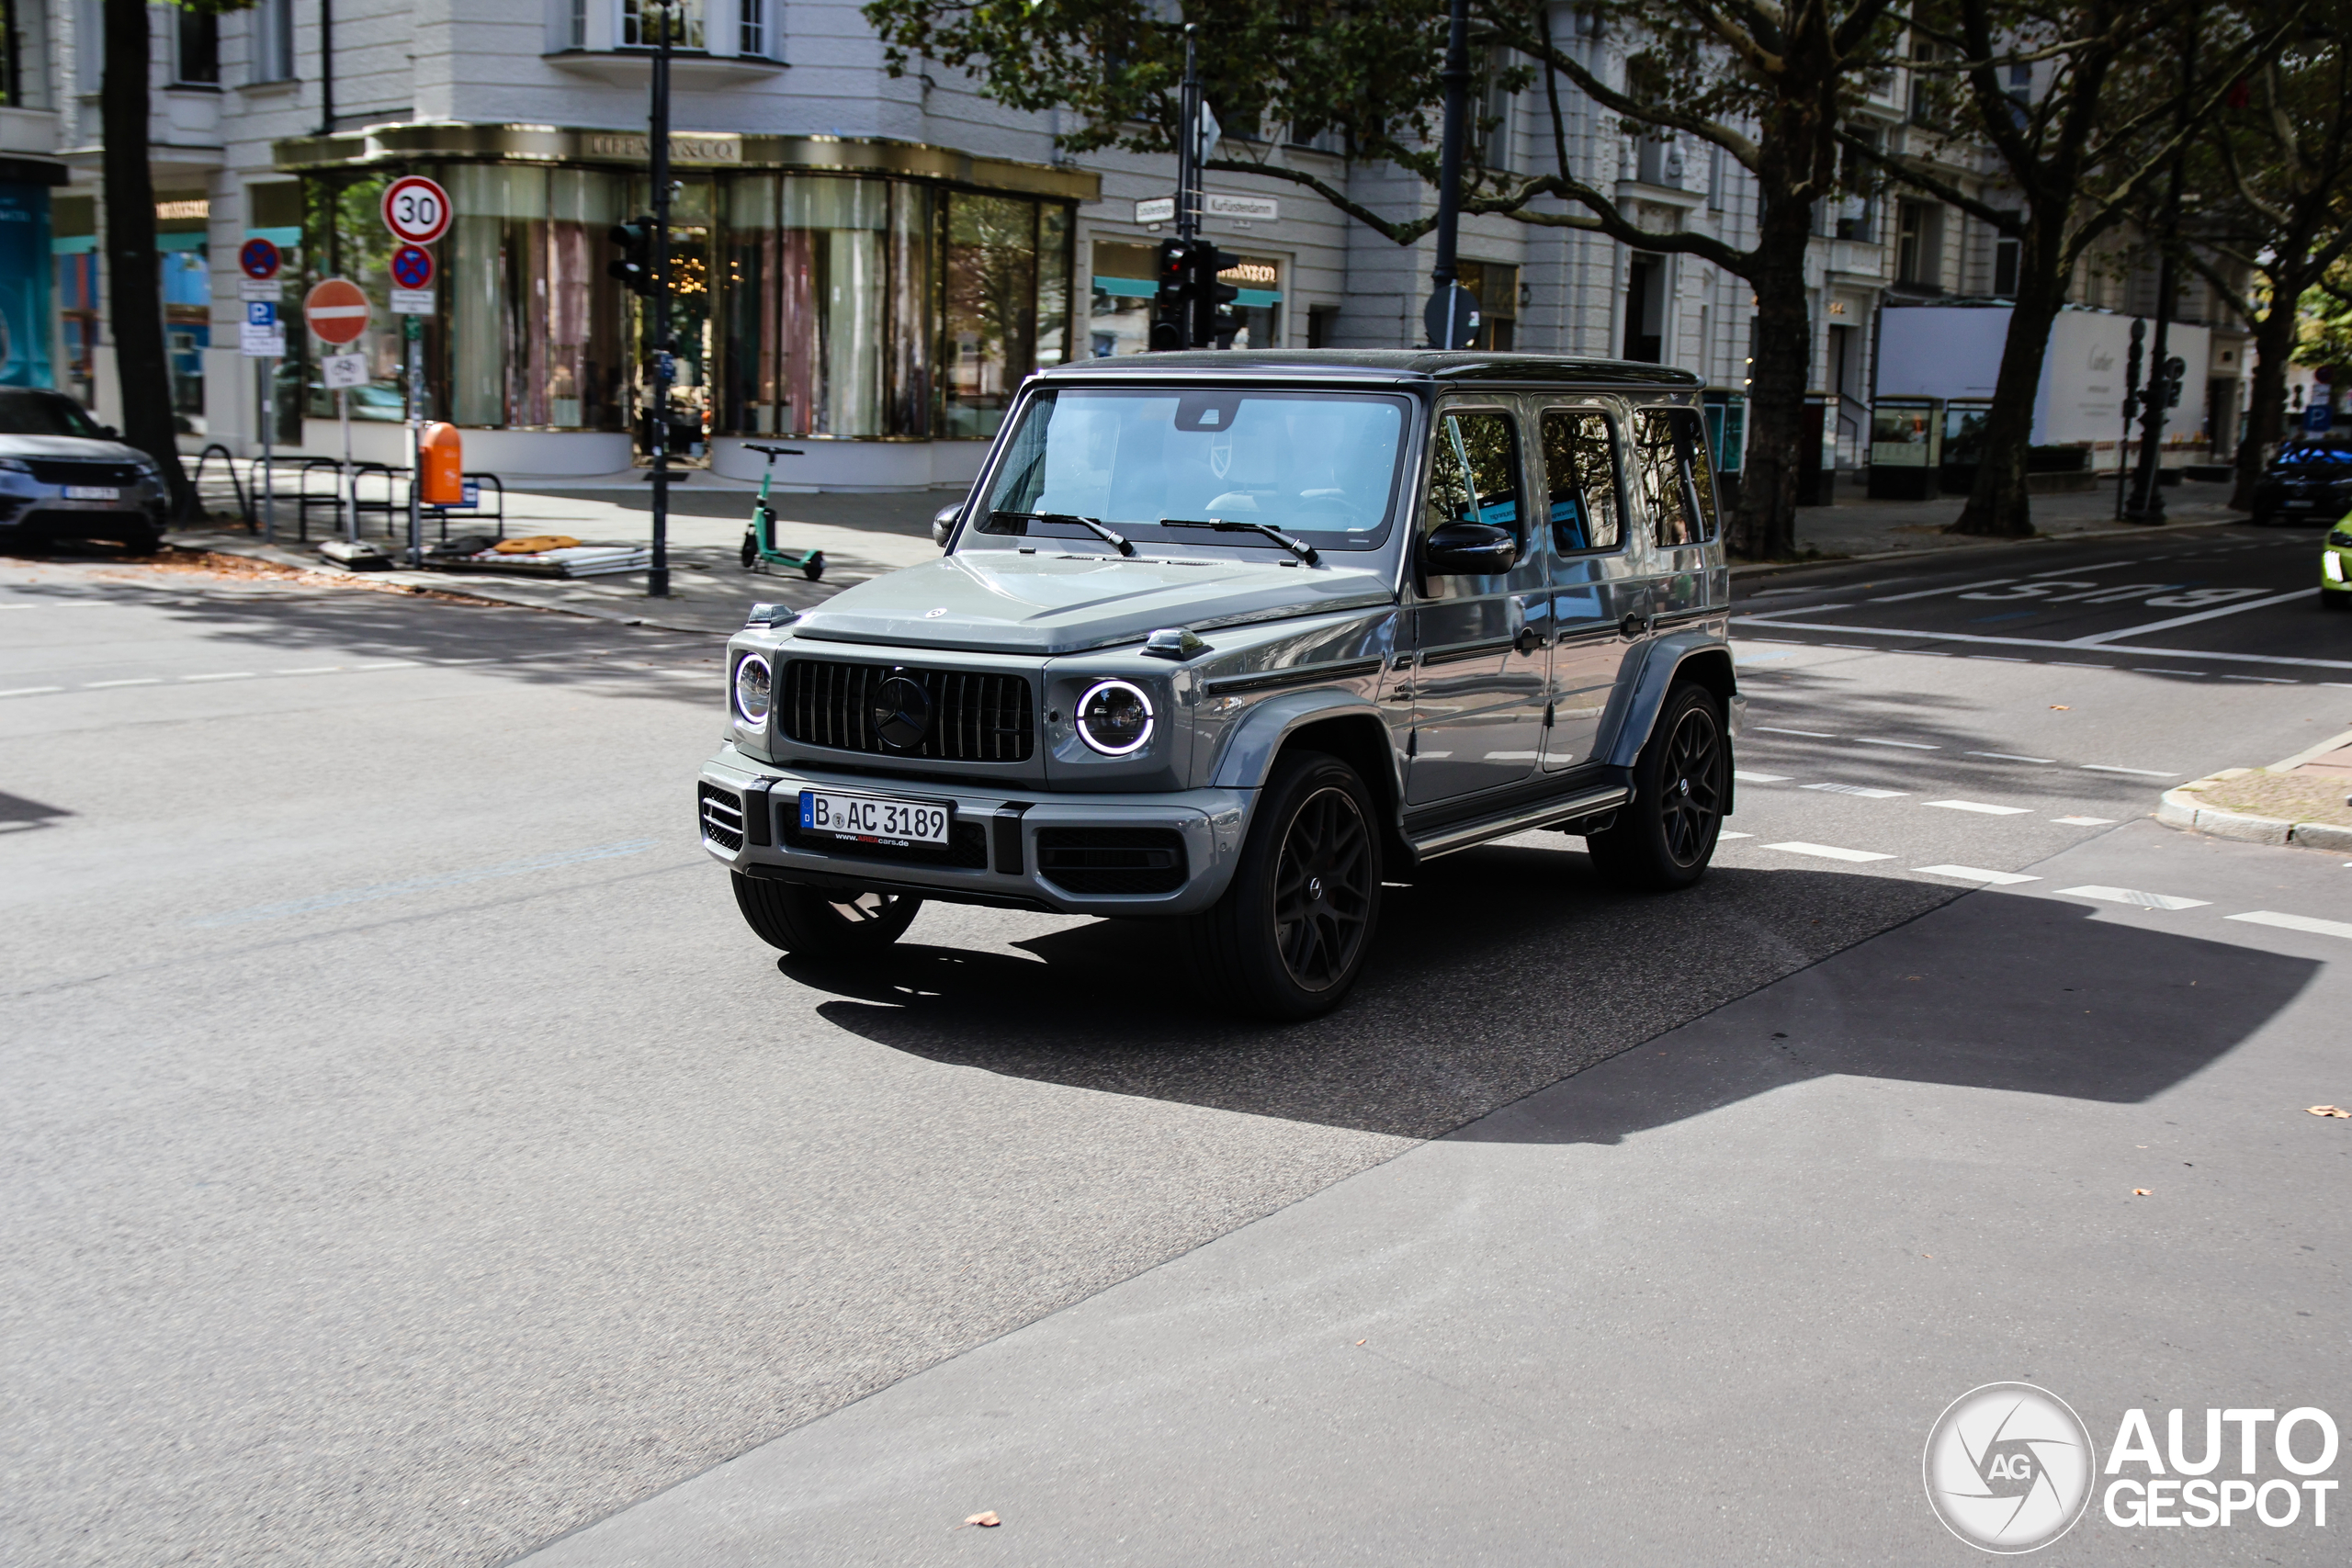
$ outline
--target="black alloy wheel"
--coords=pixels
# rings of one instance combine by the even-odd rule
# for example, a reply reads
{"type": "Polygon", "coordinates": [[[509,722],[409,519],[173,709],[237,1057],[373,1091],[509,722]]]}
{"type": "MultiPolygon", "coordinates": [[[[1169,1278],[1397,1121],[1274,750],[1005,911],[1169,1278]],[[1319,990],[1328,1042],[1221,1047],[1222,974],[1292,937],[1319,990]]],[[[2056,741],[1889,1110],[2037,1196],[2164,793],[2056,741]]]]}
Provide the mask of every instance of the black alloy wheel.
{"type": "Polygon", "coordinates": [[[1309,796],[1291,820],[1278,862],[1274,893],[1275,941],[1292,979],[1306,989],[1322,991],[1351,973],[1368,930],[1374,892],[1369,874],[1373,860],[1370,830],[1354,799],[1342,788],[1327,785],[1309,796]]]}
{"type": "Polygon", "coordinates": [[[1196,965],[1217,984],[1238,1011],[1286,1022],[1313,1018],[1338,1006],[1360,975],[1377,926],[1382,884],[1382,849],[1372,795],[1353,768],[1326,753],[1295,750],[1281,758],[1262,790],[1227,889],[1216,907],[1190,922],[1196,965]]]}
{"type": "Polygon", "coordinates": [[[1615,886],[1634,890],[1670,890],[1690,886],[1702,877],[1719,840],[1729,781],[1730,751],[1718,702],[1712,692],[1693,682],[1675,684],[1634,768],[1634,800],[1616,813],[1611,828],[1588,836],[1587,847],[1597,869],[1615,886]]]}

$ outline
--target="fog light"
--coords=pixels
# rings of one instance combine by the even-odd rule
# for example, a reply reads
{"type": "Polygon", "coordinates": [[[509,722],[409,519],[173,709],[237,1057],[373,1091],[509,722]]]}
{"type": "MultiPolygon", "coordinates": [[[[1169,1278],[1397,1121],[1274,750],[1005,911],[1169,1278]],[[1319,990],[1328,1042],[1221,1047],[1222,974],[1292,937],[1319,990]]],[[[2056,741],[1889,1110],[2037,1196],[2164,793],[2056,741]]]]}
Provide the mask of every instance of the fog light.
{"type": "Polygon", "coordinates": [[[2323,571],[2326,581],[2341,584],[2346,581],[2343,558],[2333,550],[2323,554],[2323,571]]]}
{"type": "Polygon", "coordinates": [[[1122,680],[1103,680],[1087,690],[1076,705],[1075,717],[1080,735],[1091,748],[1107,756],[1127,756],[1141,749],[1149,739],[1153,727],[1153,712],[1147,694],[1136,685],[1122,680]]]}
{"type": "Polygon", "coordinates": [[[764,725],[770,713],[773,675],[768,662],[756,654],[741,659],[736,666],[734,683],[734,704],[740,723],[748,728],[758,728],[764,725]]]}

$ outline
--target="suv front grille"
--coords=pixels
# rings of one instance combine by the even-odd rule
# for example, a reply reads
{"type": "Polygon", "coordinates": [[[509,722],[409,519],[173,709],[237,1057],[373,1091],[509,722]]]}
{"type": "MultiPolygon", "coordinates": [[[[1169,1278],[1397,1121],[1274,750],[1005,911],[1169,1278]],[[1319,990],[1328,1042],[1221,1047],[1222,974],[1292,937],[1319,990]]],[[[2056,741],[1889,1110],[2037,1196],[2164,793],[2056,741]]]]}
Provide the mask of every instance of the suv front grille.
{"type": "Polygon", "coordinates": [[[1020,675],[932,670],[880,664],[795,660],[785,666],[777,722],[787,739],[803,744],[865,753],[951,761],[1014,762],[1028,761],[1033,750],[1035,722],[1029,680],[1020,675]],[[920,682],[931,701],[929,729],[910,750],[887,747],[876,731],[872,709],[876,692],[894,674],[920,682]]]}
{"type": "Polygon", "coordinates": [[[742,848],[744,818],[742,802],[740,795],[703,781],[698,785],[698,817],[702,835],[730,852],[742,848]]]}
{"type": "Polygon", "coordinates": [[[1183,886],[1188,872],[1182,833],[1170,829],[1042,828],[1036,834],[1039,875],[1071,893],[1094,896],[1158,894],[1174,891],[1183,886]]]}
{"type": "Polygon", "coordinates": [[[108,461],[34,457],[26,459],[35,479],[44,484],[123,486],[137,484],[141,477],[140,470],[132,464],[108,461]]]}

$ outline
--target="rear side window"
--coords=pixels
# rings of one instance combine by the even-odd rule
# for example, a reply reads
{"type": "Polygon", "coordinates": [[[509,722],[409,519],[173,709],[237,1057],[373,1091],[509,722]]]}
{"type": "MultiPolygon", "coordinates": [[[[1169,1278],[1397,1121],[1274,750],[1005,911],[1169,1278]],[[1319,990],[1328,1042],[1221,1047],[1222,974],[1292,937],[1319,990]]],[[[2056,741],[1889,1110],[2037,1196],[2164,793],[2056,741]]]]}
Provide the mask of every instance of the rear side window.
{"type": "Polygon", "coordinates": [[[1429,527],[1457,521],[1483,523],[1509,529],[1523,540],[1520,491],[1521,466],[1514,419],[1500,411],[1466,411],[1442,414],[1437,428],[1429,499],[1429,527]]]}
{"type": "Polygon", "coordinates": [[[1606,415],[1595,411],[1549,410],[1542,415],[1542,440],[1555,551],[1563,554],[1617,548],[1622,542],[1618,506],[1619,479],[1616,454],[1606,415]]]}
{"type": "Polygon", "coordinates": [[[1713,478],[1699,412],[1679,408],[1641,410],[1635,415],[1636,466],[1659,546],[1667,547],[1706,542],[1715,537],[1717,523],[1713,478]]]}

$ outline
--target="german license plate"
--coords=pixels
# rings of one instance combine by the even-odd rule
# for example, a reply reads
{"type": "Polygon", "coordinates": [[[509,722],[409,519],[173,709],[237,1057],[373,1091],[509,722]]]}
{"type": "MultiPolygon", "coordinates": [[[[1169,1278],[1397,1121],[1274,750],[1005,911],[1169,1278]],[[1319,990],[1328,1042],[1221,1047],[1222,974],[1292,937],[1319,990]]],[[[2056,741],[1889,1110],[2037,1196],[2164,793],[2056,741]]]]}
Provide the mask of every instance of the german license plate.
{"type": "Polygon", "coordinates": [[[896,844],[946,845],[953,818],[953,806],[826,791],[804,790],[799,794],[800,825],[804,832],[896,844]]]}
{"type": "Polygon", "coordinates": [[[62,488],[62,497],[68,500],[112,502],[119,499],[120,492],[118,487],[69,485],[62,488]]]}

